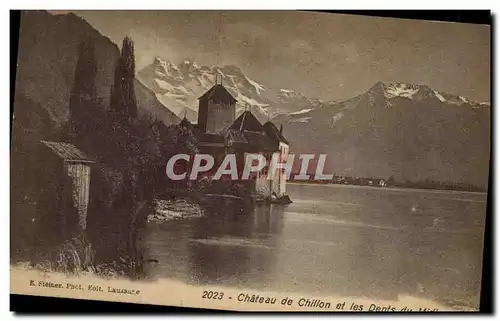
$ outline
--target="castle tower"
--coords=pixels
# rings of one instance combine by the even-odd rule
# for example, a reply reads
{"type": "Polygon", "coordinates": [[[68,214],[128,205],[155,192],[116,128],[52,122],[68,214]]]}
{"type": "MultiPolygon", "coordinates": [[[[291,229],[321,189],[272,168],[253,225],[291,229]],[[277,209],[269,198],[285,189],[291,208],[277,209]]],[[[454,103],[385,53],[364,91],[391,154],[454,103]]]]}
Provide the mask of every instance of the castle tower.
{"type": "Polygon", "coordinates": [[[236,113],[236,104],[237,100],[233,97],[221,83],[219,84],[216,79],[216,84],[209,90],[199,98],[198,122],[199,130],[203,133],[218,134],[229,127],[234,122],[236,113]]]}

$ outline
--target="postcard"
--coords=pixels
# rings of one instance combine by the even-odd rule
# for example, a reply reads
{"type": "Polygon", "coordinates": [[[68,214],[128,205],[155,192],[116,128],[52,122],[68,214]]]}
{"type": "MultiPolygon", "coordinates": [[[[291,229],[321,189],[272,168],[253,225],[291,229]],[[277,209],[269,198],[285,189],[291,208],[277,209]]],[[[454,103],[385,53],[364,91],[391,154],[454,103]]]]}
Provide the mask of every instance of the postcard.
{"type": "Polygon", "coordinates": [[[475,311],[479,309],[489,174],[491,136],[490,25],[374,17],[350,14],[286,11],[39,11],[21,12],[11,138],[10,293],[17,294],[242,311],[386,312],[391,311],[475,311]]]}

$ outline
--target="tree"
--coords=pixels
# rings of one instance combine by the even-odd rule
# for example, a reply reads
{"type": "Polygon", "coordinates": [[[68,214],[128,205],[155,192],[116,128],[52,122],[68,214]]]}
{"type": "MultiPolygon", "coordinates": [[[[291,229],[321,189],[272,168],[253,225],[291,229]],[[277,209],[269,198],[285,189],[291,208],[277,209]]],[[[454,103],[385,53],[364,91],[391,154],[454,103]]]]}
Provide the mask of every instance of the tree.
{"type": "Polygon", "coordinates": [[[93,111],[100,103],[97,93],[95,82],[98,68],[95,56],[95,46],[92,38],[86,38],[80,44],[78,52],[78,58],[75,69],[73,86],[70,94],[69,107],[69,127],[67,130],[69,135],[69,139],[78,145],[88,145],[89,130],[91,131],[93,119],[93,111]]]}
{"type": "Polygon", "coordinates": [[[129,37],[125,37],[122,43],[122,47],[120,55],[117,60],[114,77],[114,85],[111,90],[110,105],[110,109],[116,112],[121,116],[130,124],[137,117],[137,104],[134,87],[135,71],[135,63],[134,46],[133,42],[129,37]]]}
{"type": "Polygon", "coordinates": [[[114,78],[114,83],[111,89],[110,101],[111,129],[111,138],[112,143],[106,154],[106,159],[112,163],[124,165],[128,167],[134,167],[135,162],[134,158],[139,152],[140,136],[134,128],[136,124],[137,110],[137,104],[134,85],[135,77],[135,62],[133,41],[128,36],[123,39],[121,51],[116,63],[114,78]]]}

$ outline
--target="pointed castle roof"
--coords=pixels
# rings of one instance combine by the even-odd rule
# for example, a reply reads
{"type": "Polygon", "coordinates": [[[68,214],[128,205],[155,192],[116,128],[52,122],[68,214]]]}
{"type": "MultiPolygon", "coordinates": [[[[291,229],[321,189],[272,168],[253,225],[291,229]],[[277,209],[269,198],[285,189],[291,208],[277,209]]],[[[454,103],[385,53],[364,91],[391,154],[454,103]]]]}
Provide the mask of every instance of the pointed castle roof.
{"type": "Polygon", "coordinates": [[[277,141],[280,141],[288,145],[289,143],[284,136],[282,130],[283,126],[281,125],[279,130],[271,121],[267,121],[263,126],[264,130],[268,136],[272,138],[277,141]]]}
{"type": "Polygon", "coordinates": [[[233,141],[234,143],[247,145],[250,148],[256,150],[274,150],[275,145],[272,139],[267,136],[261,123],[254,115],[251,111],[245,111],[238,117],[228,129],[229,136],[233,141]]]}
{"type": "Polygon", "coordinates": [[[229,128],[230,129],[241,131],[245,130],[250,131],[260,132],[263,131],[263,127],[259,120],[249,111],[245,111],[237,118],[229,128]]]}
{"type": "Polygon", "coordinates": [[[192,125],[189,121],[185,115],[184,117],[179,124],[179,126],[189,128],[193,127],[192,126],[192,125]]]}
{"type": "Polygon", "coordinates": [[[235,104],[237,101],[227,90],[223,85],[219,84],[216,84],[204,94],[200,97],[197,99],[202,100],[210,100],[214,101],[218,103],[235,104]]]}

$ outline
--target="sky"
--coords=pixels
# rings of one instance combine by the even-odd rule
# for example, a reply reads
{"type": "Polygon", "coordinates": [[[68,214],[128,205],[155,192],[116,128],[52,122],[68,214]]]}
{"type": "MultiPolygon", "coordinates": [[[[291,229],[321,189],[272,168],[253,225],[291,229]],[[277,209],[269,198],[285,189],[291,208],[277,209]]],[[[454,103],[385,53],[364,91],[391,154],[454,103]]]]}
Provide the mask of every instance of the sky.
{"type": "Polygon", "coordinates": [[[199,64],[216,65],[235,64],[243,70],[244,74],[265,86],[298,90],[311,97],[327,101],[347,99],[365,91],[378,81],[426,84],[435,90],[453,93],[480,101],[490,101],[490,27],[484,25],[383,18],[341,14],[288,11],[77,11],[76,13],[117,44],[126,36],[130,36],[135,44],[137,70],[151,63],[155,56],[174,62],[193,60],[199,64]]]}

